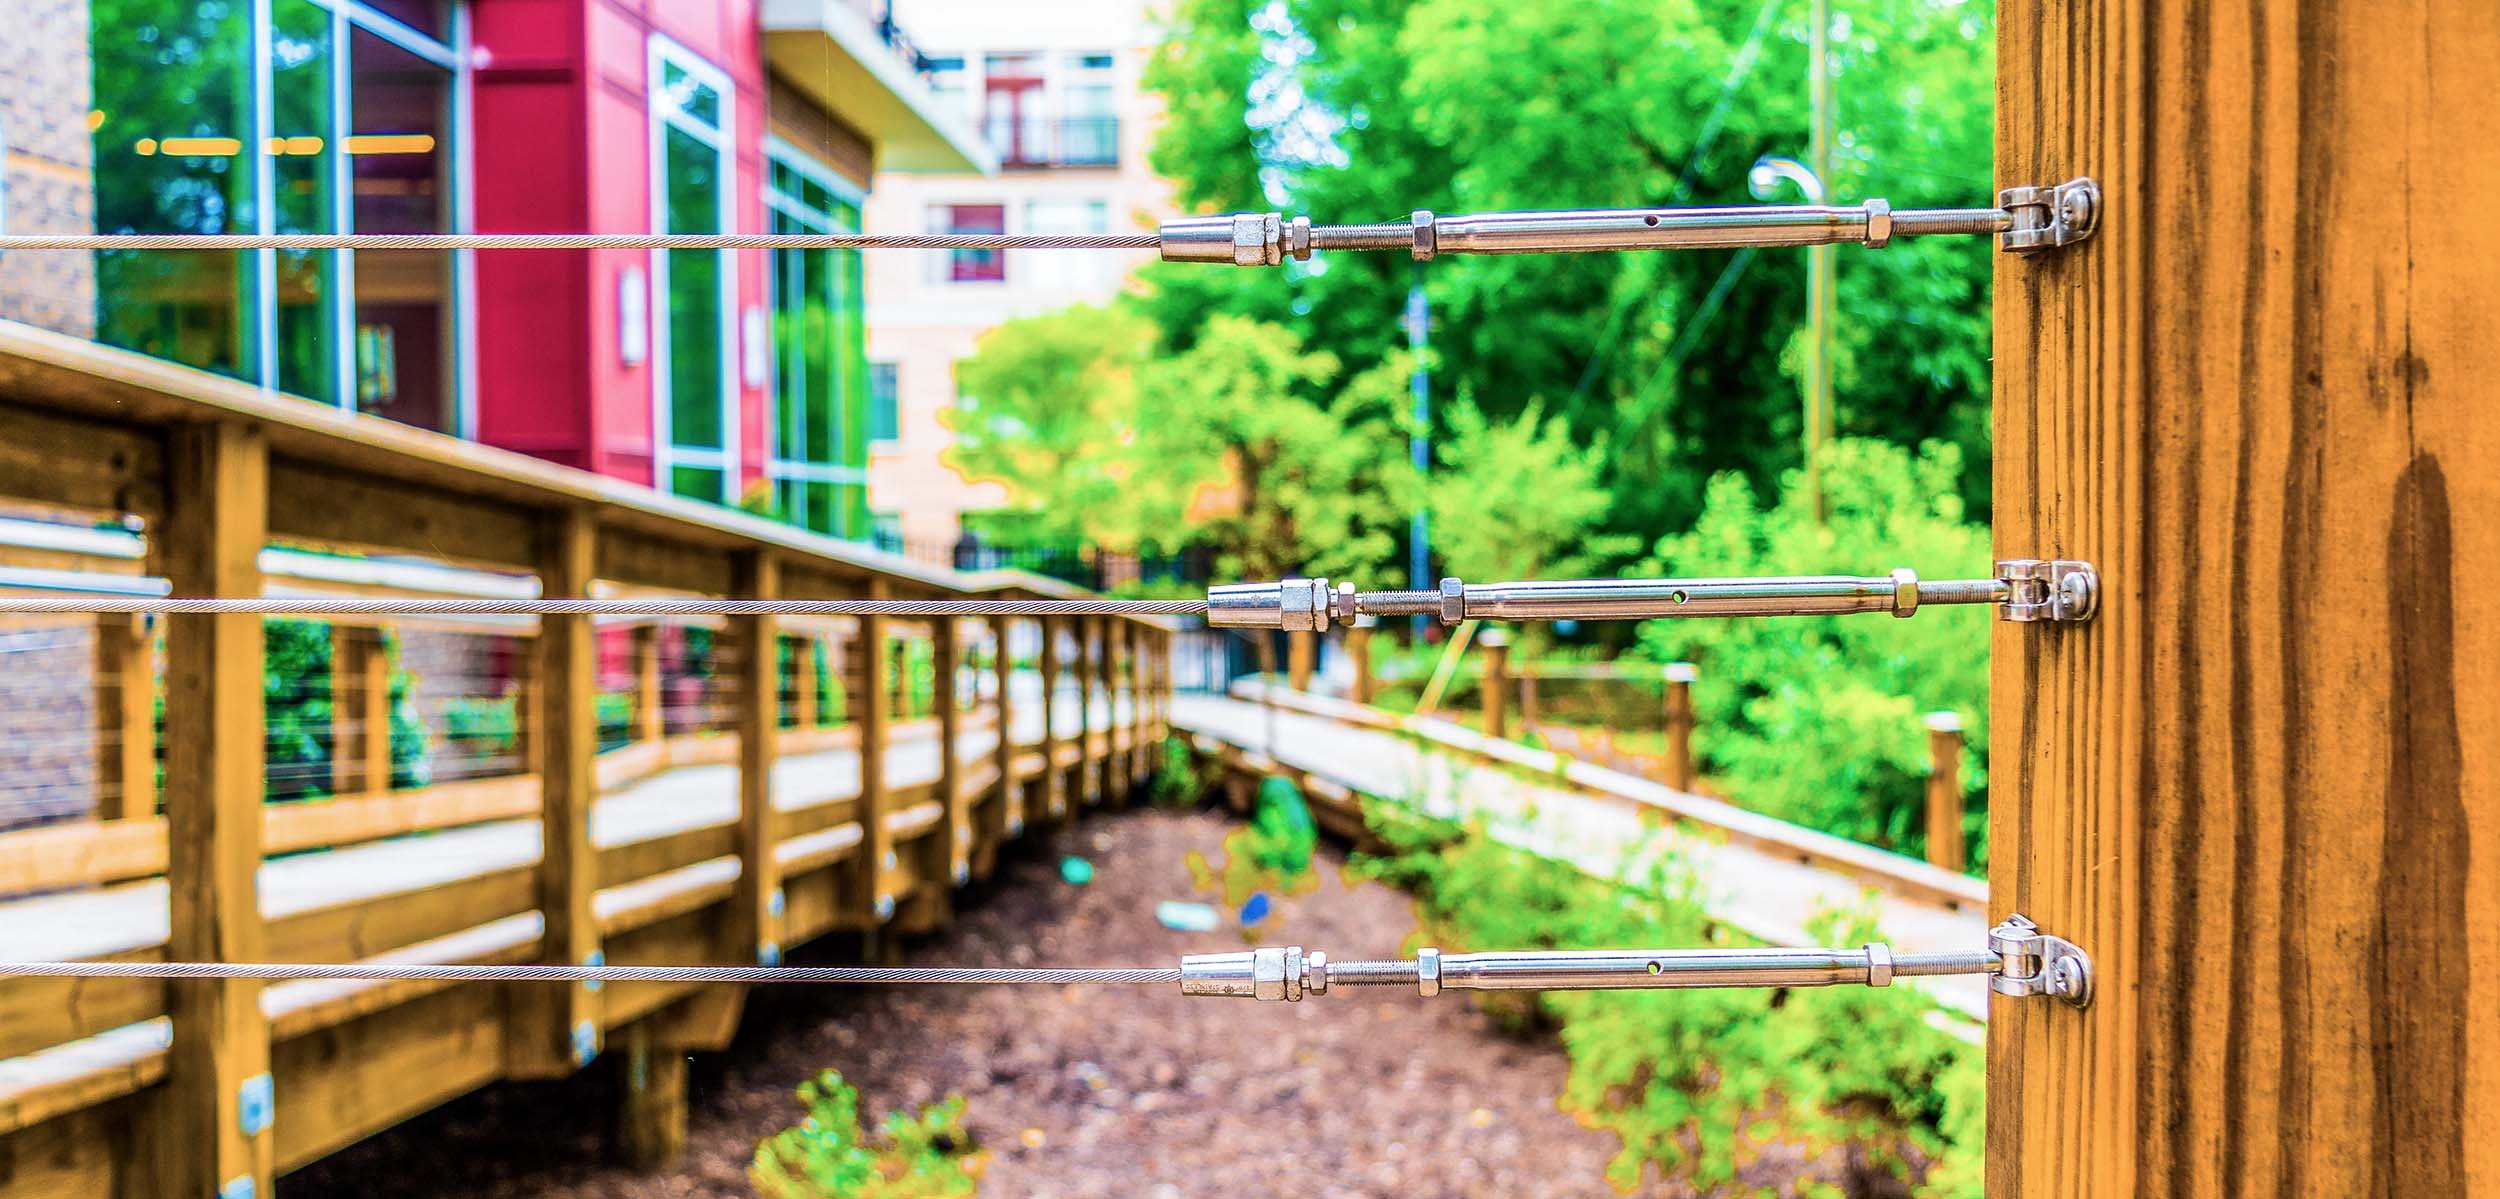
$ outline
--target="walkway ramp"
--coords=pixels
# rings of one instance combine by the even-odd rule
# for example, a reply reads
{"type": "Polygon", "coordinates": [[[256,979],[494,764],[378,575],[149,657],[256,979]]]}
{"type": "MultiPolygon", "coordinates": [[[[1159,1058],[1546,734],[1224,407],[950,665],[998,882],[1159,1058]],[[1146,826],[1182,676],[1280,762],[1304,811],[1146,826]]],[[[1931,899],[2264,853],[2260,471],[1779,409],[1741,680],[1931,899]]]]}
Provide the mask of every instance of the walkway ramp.
{"type": "MultiPolygon", "coordinates": [[[[1716,913],[1754,938],[1780,945],[1808,945],[1807,923],[1818,910],[1871,904],[1884,937],[1897,952],[1964,950],[1985,944],[1989,924],[1985,883],[1910,859],[1749,812],[1734,805],[1512,742],[1494,740],[1445,720],[1406,718],[1339,700],[1280,689],[1265,697],[1254,682],[1228,696],[1184,694],[1173,697],[1172,728],[1215,745],[1230,763],[1311,781],[1314,802],[1344,806],[1349,791],[1406,801],[1445,817],[1485,816],[1493,835],[1520,848],[1573,863],[1597,876],[1622,878],[1645,828],[1666,823],[1700,873],[1716,913]]],[[[1903,981],[1924,987],[1951,1011],[1985,1021],[1988,992],[1981,977],[1960,976],[1903,981]]]]}

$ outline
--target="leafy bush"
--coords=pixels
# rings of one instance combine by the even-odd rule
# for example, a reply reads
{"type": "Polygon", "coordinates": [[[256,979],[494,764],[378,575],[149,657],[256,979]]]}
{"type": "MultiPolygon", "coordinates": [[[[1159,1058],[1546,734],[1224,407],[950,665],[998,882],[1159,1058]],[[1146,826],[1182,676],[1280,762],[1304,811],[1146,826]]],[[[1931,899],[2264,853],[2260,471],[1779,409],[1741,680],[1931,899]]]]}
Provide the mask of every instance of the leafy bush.
{"type": "MultiPolygon", "coordinates": [[[[1523,993],[1498,991],[1481,997],[1488,1012],[1512,1029],[1554,1027],[1572,1063],[1562,1102],[1587,1124],[1621,1136],[1624,1148],[1609,1168],[1610,1181],[1629,1191],[1654,1174],[1683,1178],[1705,1193],[1738,1188],[1773,1143],[1854,1147],[1872,1163],[1905,1178],[1923,1163],[1926,1194],[1977,1194],[1982,1069],[1979,1052],[1928,1023],[1932,1003],[1912,989],[1830,988],[1523,993]]],[[[1419,898],[1426,937],[1446,950],[1617,948],[1630,946],[1733,947],[1752,943],[1708,915],[1695,873],[1663,836],[1639,849],[1634,886],[1605,883],[1569,865],[1507,847],[1477,828],[1419,818],[1398,805],[1372,802],[1366,816],[1387,852],[1357,859],[1357,872],[1409,889],[1419,898]]],[[[1827,913],[1810,928],[1816,938],[1851,945],[1875,938],[1864,917],[1827,913]]]]}
{"type": "Polygon", "coordinates": [[[967,1102],[959,1094],[914,1113],[890,1113],[873,1136],[862,1125],[857,1091],[837,1072],[827,1071],[797,1088],[797,1098],[807,1113],[800,1123],[760,1142],[748,1174],[760,1194],[772,1199],[951,1199],[975,1195],[984,1160],[963,1122],[967,1102]]]}
{"type": "MultiPolygon", "coordinates": [[[[329,795],[332,782],[332,705],[330,687],[333,658],[332,628],[327,623],[295,619],[270,619],[265,622],[264,694],[266,723],[265,796],[276,801],[329,795]]],[[[426,764],[427,732],[411,701],[412,677],[396,663],[396,641],[390,647],[395,659],[388,675],[392,787],[422,786],[430,779],[426,764]]]]}
{"type": "Polygon", "coordinates": [[[1195,804],[1203,793],[1206,784],[1196,768],[1195,756],[1186,740],[1177,736],[1167,736],[1163,746],[1163,763],[1152,779],[1151,802],[1162,807],[1185,807],[1195,804]]]}
{"type": "MultiPolygon", "coordinates": [[[[1694,743],[1705,773],[1738,802],[1777,817],[1913,855],[1924,852],[1923,797],[1928,758],[1921,714],[1942,709],[1959,713],[1966,727],[1966,831],[1974,872],[1984,868],[1989,613],[1983,605],[1937,607],[1902,621],[1856,616],[1759,620],[1656,620],[1641,627],[1642,650],[1659,661],[1690,660],[1701,664],[1694,743]]],[[[1661,574],[1700,577],[1816,573],[1871,574],[1906,565],[1928,579],[1985,577],[1991,568],[1989,530],[1966,520],[1955,487],[1961,468],[1958,450],[1933,442],[1915,455],[1888,443],[1846,439],[1827,445],[1820,461],[1827,516],[1821,523],[1797,473],[1776,505],[1761,508],[1746,481],[1731,473],[1712,480],[1704,515],[1691,531],[1661,540],[1654,568],[1661,574]]]]}

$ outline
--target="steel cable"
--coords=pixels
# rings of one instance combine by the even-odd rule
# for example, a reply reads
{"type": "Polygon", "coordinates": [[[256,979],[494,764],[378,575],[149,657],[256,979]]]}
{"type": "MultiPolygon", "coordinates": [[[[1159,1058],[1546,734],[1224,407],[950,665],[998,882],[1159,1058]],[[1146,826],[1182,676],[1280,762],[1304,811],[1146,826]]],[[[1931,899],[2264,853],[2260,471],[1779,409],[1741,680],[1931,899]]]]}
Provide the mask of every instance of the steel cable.
{"type": "Polygon", "coordinates": [[[1177,968],[838,967],[781,967],[489,964],[346,963],[342,964],[69,961],[65,962],[0,962],[0,976],[163,979],[346,980],[489,982],[591,982],[1007,985],[1132,984],[1178,983],[1183,973],[1177,968]]]}
{"type": "Polygon", "coordinates": [[[325,597],[204,598],[81,595],[62,597],[0,597],[0,615],[104,614],[316,616],[398,615],[402,616],[571,615],[709,616],[713,615],[886,616],[904,617],[1194,615],[1208,611],[1206,600],[883,600],[869,599],[813,600],[597,598],[515,599],[325,597]]]}
{"type": "Polygon", "coordinates": [[[302,249],[439,251],[456,250],[718,250],[826,249],[1154,249],[1162,244],[1157,233],[1052,235],[1024,234],[583,234],[473,233],[453,234],[18,234],[0,235],[0,250],[179,251],[280,250],[302,249]]]}

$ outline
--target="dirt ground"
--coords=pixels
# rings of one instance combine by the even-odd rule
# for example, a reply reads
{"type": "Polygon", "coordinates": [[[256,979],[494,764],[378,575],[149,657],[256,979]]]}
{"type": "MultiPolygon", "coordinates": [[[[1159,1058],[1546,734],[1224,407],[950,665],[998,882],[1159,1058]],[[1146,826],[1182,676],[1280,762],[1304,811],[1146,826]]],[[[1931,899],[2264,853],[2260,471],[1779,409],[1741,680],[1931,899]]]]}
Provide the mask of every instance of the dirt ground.
{"type": "MultiPolygon", "coordinates": [[[[606,1064],[561,1083],[495,1085],[289,1176],[280,1187],[292,1199],[331,1195],[419,1199],[540,1196],[640,1199],[749,1195],[745,1172],[757,1140],[797,1119],[793,1087],[823,1068],[838,1069],[860,1086],[869,1118],[959,1092],[969,1097],[968,1123],[990,1158],[984,1196],[1243,1196],[1281,1193],[1378,1196],[1611,1195],[1601,1173],[1618,1144],[1556,1110],[1567,1065],[1558,1047],[1498,1035],[1463,997],[1356,991],[1287,1004],[1179,997],[1169,986],[1038,988],[763,988],[754,995],[735,1046],[695,1061],[688,1154],[673,1172],[641,1176],[602,1163],[603,1132],[615,1078],[606,1064]]],[[[1175,933],[1154,920],[1157,900],[1195,898],[1184,856],[1193,848],[1214,857],[1232,823],[1215,814],[1138,811],[1098,816],[1003,865],[997,877],[964,896],[956,923],[905,953],[913,965],[1172,965],[1179,954],[1241,948],[1239,932],[1175,933]],[[1060,881],[1061,853],[1087,856],[1097,875],[1081,888],[1060,881]]],[[[1326,846],[1317,891],[1281,900],[1265,926],[1268,944],[1295,943],[1343,957],[1392,956],[1416,926],[1408,899],[1379,885],[1347,886],[1326,846]]],[[[792,964],[833,964],[801,952],[792,964]]]]}

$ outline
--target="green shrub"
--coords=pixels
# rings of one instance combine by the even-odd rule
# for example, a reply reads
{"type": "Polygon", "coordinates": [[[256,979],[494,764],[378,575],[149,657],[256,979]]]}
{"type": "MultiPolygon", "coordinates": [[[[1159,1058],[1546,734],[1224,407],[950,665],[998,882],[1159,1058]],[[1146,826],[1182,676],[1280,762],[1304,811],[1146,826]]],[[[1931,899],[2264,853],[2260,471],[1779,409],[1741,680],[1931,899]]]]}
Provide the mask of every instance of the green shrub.
{"type": "Polygon", "coordinates": [[[1186,740],[1177,736],[1167,736],[1163,746],[1163,764],[1152,779],[1151,802],[1162,807],[1187,807],[1195,804],[1204,792],[1205,782],[1197,770],[1195,756],[1186,740]]]}
{"type": "Polygon", "coordinates": [[[444,740],[454,752],[471,759],[498,760],[508,759],[517,752],[519,744],[518,701],[516,695],[490,698],[462,697],[447,701],[441,709],[444,740]]]}
{"type": "MultiPolygon", "coordinates": [[[[1965,723],[1966,834],[1974,873],[1985,869],[1989,611],[1982,605],[1924,609],[1907,621],[1855,616],[1761,620],[1664,620],[1641,626],[1641,648],[1658,661],[1691,660],[1701,665],[1694,744],[1705,774],[1736,802],[1779,818],[1912,855],[1924,853],[1923,797],[1927,766],[1926,711],[1954,710],[1965,723]]],[[[1741,477],[1729,473],[1712,481],[1704,514],[1691,531],[1661,540],[1654,568],[1661,574],[1692,577],[1830,573],[1868,575],[1907,565],[1926,579],[1983,578],[1991,571],[1989,530],[1966,520],[1955,487],[1962,466],[1953,447],[1933,443],[1915,455],[1888,443],[1846,439],[1827,445],[1820,460],[1827,515],[1821,523],[1796,473],[1777,504],[1764,509],[1741,477]]]]}
{"type": "MultiPolygon", "coordinates": [[[[330,687],[333,664],[332,628],[324,622],[274,617],[265,621],[264,697],[266,724],[265,792],[268,799],[283,800],[327,796],[332,789],[332,705],[330,687]]],[[[396,638],[390,640],[389,705],[393,788],[422,786],[431,780],[425,760],[428,734],[410,699],[413,679],[397,662],[396,638]]]]}
{"type": "Polygon", "coordinates": [[[956,1094],[915,1114],[891,1113],[872,1135],[862,1125],[857,1091],[837,1072],[827,1071],[797,1088],[797,1098],[807,1114],[798,1125],[774,1134],[759,1144],[749,1174],[760,1195],[773,1199],[949,1199],[975,1195],[984,1160],[963,1123],[966,1101],[956,1094]]]}
{"type": "MultiPolygon", "coordinates": [[[[1811,1152],[1846,1142],[1905,1179],[1924,1162],[1923,1192],[1956,1196],[1976,1193],[1980,1136],[1980,1052],[1928,1023],[1933,1002],[1910,988],[1831,988],[1495,993],[1481,997],[1489,1014],[1514,1029],[1553,1028],[1571,1060],[1562,1103],[1587,1124],[1619,1135],[1624,1146],[1608,1170],[1611,1182],[1629,1191],[1654,1175],[1682,1178],[1706,1194],[1734,1189],[1742,1171],[1776,1143],[1803,1144],[1811,1152]]],[[[1366,818],[1387,852],[1357,858],[1358,873],[1410,889],[1420,901],[1425,937],[1445,950],[1732,947],[1753,944],[1708,914],[1695,872],[1663,836],[1635,854],[1634,886],[1596,880],[1570,865],[1509,848],[1477,828],[1420,818],[1397,805],[1370,802],[1366,818]]],[[[1812,935],[1837,945],[1875,939],[1864,916],[1828,913],[1813,922],[1812,935]]]]}

